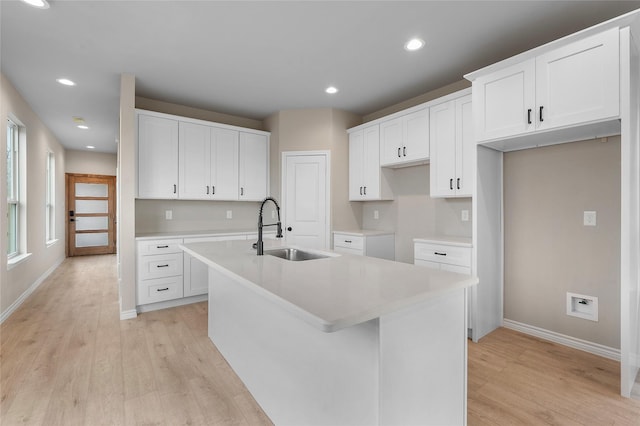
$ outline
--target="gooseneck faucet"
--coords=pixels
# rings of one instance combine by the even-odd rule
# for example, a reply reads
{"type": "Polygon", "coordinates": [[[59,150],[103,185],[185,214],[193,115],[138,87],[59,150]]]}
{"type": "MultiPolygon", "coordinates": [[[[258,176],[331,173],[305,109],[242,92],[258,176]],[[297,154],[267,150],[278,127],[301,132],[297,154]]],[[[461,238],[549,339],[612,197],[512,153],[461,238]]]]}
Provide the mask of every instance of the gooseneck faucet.
{"type": "Polygon", "coordinates": [[[276,238],[282,238],[282,229],[280,217],[280,208],[277,202],[274,198],[270,197],[266,197],[262,202],[260,207],[258,221],[258,240],[256,244],[257,255],[264,255],[263,232],[263,226],[277,226],[276,238]],[[267,201],[272,201],[276,208],[277,214],[277,222],[271,224],[263,225],[263,210],[264,206],[267,201]]]}

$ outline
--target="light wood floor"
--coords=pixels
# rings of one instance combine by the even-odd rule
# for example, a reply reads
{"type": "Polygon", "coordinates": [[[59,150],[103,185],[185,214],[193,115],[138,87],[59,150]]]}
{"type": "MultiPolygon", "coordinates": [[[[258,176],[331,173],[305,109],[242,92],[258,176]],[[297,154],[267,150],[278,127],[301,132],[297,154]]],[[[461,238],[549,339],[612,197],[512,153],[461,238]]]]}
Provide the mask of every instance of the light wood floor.
{"type": "MultiPolygon", "coordinates": [[[[0,424],[61,425],[259,425],[271,423],[206,336],[207,305],[202,303],[142,314],[135,320],[120,321],[114,255],[68,258],[0,328],[0,424]]],[[[619,397],[619,363],[529,337],[506,329],[500,329],[476,344],[469,344],[468,425],[640,425],[640,402],[619,397]]]]}

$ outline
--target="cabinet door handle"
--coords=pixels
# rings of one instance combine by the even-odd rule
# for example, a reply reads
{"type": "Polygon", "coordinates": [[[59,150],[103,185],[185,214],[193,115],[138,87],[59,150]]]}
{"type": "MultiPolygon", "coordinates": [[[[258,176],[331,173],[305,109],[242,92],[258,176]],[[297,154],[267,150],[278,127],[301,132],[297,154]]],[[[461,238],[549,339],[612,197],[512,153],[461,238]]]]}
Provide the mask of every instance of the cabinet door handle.
{"type": "Polygon", "coordinates": [[[212,190],[212,195],[215,195],[215,186],[213,185],[211,186],[212,190]]]}
{"type": "Polygon", "coordinates": [[[450,181],[450,190],[451,190],[455,189],[453,187],[453,178],[451,178],[450,181]]]}
{"type": "Polygon", "coordinates": [[[155,247],[158,249],[162,249],[170,247],[167,245],[163,245],[159,246],[159,245],[155,247]]]}
{"type": "Polygon", "coordinates": [[[457,189],[460,190],[460,178],[457,178],[457,189]]]}
{"type": "Polygon", "coordinates": [[[403,147],[403,156],[407,157],[406,156],[406,147],[403,147]]]}
{"type": "Polygon", "coordinates": [[[164,265],[157,265],[157,268],[162,268],[170,266],[167,264],[162,264],[164,265]]]}
{"type": "Polygon", "coordinates": [[[539,109],[539,121],[542,122],[544,121],[543,116],[543,106],[540,106],[539,109]]]}
{"type": "Polygon", "coordinates": [[[156,289],[157,292],[165,291],[169,290],[168,286],[167,288],[156,289]]]}
{"type": "Polygon", "coordinates": [[[363,188],[361,185],[360,190],[360,195],[363,195],[363,188]]]}
{"type": "Polygon", "coordinates": [[[362,187],[364,188],[364,195],[366,195],[366,186],[362,187]]]}
{"type": "Polygon", "coordinates": [[[173,184],[173,193],[176,194],[177,192],[177,185],[175,184],[173,184]]]}
{"type": "Polygon", "coordinates": [[[438,252],[434,252],[435,255],[441,256],[445,256],[448,254],[446,253],[438,252]]]}
{"type": "Polygon", "coordinates": [[[209,195],[209,187],[207,184],[206,189],[206,194],[209,195]]]}
{"type": "Polygon", "coordinates": [[[398,150],[398,154],[397,154],[400,159],[401,155],[401,149],[399,146],[398,150]]]}
{"type": "Polygon", "coordinates": [[[532,109],[528,109],[527,114],[527,124],[532,124],[531,117],[532,109]]]}
{"type": "Polygon", "coordinates": [[[245,188],[241,187],[240,195],[243,196],[244,194],[244,189],[245,188]]]}

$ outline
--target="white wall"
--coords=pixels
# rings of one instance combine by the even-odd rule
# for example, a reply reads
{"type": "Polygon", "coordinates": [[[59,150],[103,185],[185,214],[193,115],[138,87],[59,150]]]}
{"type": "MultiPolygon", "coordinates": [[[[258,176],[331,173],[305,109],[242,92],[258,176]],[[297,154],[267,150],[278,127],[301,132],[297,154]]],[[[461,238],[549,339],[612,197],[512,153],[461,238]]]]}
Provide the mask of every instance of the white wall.
{"type": "Polygon", "coordinates": [[[65,150],[66,158],[66,173],[103,175],[114,176],[116,175],[117,162],[117,155],[115,154],[94,152],[90,151],[70,150],[65,150]]]}
{"type": "MultiPolygon", "coordinates": [[[[0,133],[2,148],[6,150],[6,120],[10,114],[22,123],[26,131],[26,160],[27,174],[26,178],[27,240],[27,250],[33,255],[9,270],[6,261],[0,263],[0,311],[3,319],[33,288],[34,284],[38,283],[56,266],[65,259],[65,180],[64,176],[65,166],[65,153],[62,146],[4,75],[0,75],[0,96],[2,100],[0,108],[3,129],[0,133]],[[46,182],[45,164],[47,152],[53,152],[55,156],[56,168],[56,234],[58,241],[47,248],[45,218],[46,182]]],[[[4,201],[0,205],[0,236],[0,251],[6,260],[7,244],[7,205],[4,201]]],[[[0,173],[0,198],[6,199],[6,163],[2,162],[2,173],[0,173]]]]}

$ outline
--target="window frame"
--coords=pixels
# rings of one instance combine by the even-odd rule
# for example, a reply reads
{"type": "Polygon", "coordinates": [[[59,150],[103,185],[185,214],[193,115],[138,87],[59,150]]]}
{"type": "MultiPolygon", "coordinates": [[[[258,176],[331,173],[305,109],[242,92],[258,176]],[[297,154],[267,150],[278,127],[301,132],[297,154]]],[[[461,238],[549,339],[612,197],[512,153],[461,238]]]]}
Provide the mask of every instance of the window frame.
{"type": "Polygon", "coordinates": [[[8,207],[7,240],[7,258],[11,259],[21,254],[21,237],[20,232],[21,228],[20,183],[20,126],[13,120],[9,118],[7,121],[7,144],[6,148],[7,158],[7,199],[8,207]]]}
{"type": "Polygon", "coordinates": [[[56,189],[55,168],[55,154],[51,151],[47,151],[46,158],[46,189],[45,212],[45,237],[47,245],[51,245],[57,240],[56,235],[56,231],[55,220],[56,216],[55,212],[56,200],[55,193],[56,189]]]}

